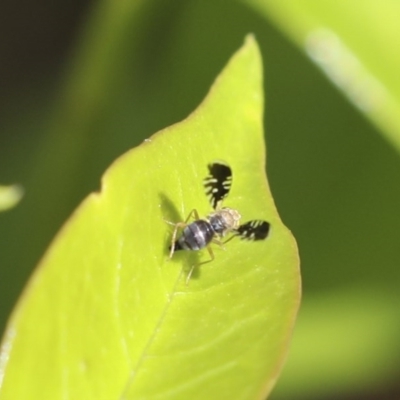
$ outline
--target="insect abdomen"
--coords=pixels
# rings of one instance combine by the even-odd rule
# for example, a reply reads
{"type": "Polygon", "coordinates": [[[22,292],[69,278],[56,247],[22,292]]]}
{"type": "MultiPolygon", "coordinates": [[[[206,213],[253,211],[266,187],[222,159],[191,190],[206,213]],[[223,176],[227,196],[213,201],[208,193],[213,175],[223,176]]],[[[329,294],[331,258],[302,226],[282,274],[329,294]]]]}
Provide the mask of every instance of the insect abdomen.
{"type": "Polygon", "coordinates": [[[207,246],[211,241],[214,235],[214,233],[210,224],[210,223],[204,220],[197,220],[184,228],[182,235],[178,240],[175,245],[175,251],[180,249],[187,250],[199,250],[207,246]]]}

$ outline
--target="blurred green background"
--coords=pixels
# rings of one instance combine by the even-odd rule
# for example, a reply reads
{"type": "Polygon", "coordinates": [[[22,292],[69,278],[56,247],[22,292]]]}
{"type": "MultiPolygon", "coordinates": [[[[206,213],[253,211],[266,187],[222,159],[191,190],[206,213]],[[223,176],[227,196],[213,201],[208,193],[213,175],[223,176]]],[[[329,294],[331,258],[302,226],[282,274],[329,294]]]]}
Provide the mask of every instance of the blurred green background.
{"type": "MultiPolygon", "coordinates": [[[[34,2],[4,3],[0,6],[0,184],[21,183],[26,195],[16,209],[0,214],[0,325],[2,331],[9,313],[35,265],[62,223],[88,192],[98,188],[102,172],[118,156],[156,131],[184,118],[198,105],[218,73],[249,32],[256,34],[264,59],[266,104],[265,113],[269,180],[281,217],[297,238],[302,263],[303,301],[287,365],[271,398],[277,399],[398,399],[400,370],[400,249],[398,233],[400,229],[400,159],[395,144],[400,132],[396,117],[400,112],[396,107],[398,81],[400,29],[384,30],[400,17],[400,7],[389,1],[354,1],[349,9],[346,1],[213,1],[192,0],[101,2],[94,4],[83,0],[51,2],[47,0],[38,4],[34,2]],[[364,114],[345,97],[307,56],[302,44],[309,26],[317,26],[340,36],[379,81],[393,101],[382,104],[380,112],[369,109],[364,114]],[[385,15],[373,12],[382,3],[387,9],[385,15]]],[[[345,77],[350,83],[362,73],[345,77]]]]}

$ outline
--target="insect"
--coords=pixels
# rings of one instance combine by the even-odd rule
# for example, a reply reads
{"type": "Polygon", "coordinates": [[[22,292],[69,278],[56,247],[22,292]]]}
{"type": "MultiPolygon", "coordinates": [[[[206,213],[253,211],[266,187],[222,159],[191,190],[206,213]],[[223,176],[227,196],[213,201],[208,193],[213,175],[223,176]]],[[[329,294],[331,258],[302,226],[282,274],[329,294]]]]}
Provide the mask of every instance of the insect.
{"type": "MultiPolygon", "coordinates": [[[[267,222],[262,220],[252,220],[240,225],[241,215],[237,210],[227,207],[222,207],[222,203],[229,193],[232,185],[232,170],[225,162],[218,161],[208,165],[209,175],[204,179],[203,184],[207,195],[214,211],[210,213],[204,218],[200,218],[196,209],[192,210],[185,221],[176,223],[166,222],[175,226],[172,236],[169,257],[172,258],[174,252],[181,250],[189,250],[196,251],[205,248],[209,251],[210,259],[197,264],[197,266],[213,261],[215,257],[212,249],[210,245],[214,243],[221,246],[237,236],[242,239],[254,241],[266,239],[271,225],[267,222]],[[228,233],[233,235],[224,242],[222,240],[228,233]],[[182,230],[181,236],[177,238],[178,230],[182,230]],[[189,223],[192,218],[193,222],[189,223]]],[[[186,278],[186,284],[188,283],[196,265],[193,265],[186,278]]]]}

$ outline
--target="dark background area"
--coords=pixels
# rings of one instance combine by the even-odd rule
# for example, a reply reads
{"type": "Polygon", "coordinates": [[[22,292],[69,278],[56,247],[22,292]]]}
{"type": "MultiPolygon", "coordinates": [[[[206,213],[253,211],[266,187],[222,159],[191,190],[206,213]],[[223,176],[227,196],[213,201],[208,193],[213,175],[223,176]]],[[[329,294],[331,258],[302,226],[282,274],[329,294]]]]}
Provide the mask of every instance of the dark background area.
{"type": "Polygon", "coordinates": [[[29,88],[36,88],[50,77],[56,77],[60,75],[73,44],[78,40],[79,30],[82,26],[92,4],[88,1],[53,2],[47,1],[33,2],[23,0],[19,2],[5,1],[1,3],[0,24],[0,42],[1,60],[0,67],[1,103],[2,109],[6,108],[12,98],[20,91],[30,94],[29,88]]]}

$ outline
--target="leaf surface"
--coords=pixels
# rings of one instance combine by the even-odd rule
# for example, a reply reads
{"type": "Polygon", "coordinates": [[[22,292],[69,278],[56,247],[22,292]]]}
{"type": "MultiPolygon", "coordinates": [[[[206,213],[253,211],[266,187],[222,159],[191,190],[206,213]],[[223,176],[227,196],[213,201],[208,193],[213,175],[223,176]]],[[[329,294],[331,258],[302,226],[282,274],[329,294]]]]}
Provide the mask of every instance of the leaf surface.
{"type": "Polygon", "coordinates": [[[297,249],[293,238],[278,216],[265,177],[265,158],[262,123],[263,105],[261,59],[255,40],[249,37],[224,70],[199,108],[185,120],[156,134],[115,161],[103,176],[101,191],[88,196],[65,224],[46,253],[14,311],[3,341],[0,363],[0,399],[30,398],[75,399],[239,399],[264,398],[275,382],[285,357],[299,303],[300,289],[297,249]],[[168,251],[172,230],[163,220],[182,221],[194,207],[203,216],[211,211],[201,182],[207,174],[207,164],[215,160],[227,161],[233,171],[233,185],[225,205],[239,210],[244,220],[263,219],[271,223],[271,233],[267,240],[256,242],[232,240],[225,249],[214,248],[215,260],[195,270],[189,284],[185,285],[185,277],[191,266],[208,258],[207,252],[178,252],[169,262],[168,251]]]}

